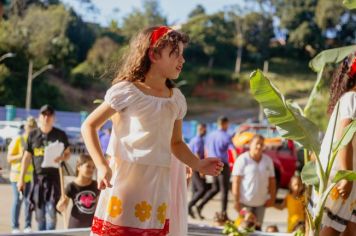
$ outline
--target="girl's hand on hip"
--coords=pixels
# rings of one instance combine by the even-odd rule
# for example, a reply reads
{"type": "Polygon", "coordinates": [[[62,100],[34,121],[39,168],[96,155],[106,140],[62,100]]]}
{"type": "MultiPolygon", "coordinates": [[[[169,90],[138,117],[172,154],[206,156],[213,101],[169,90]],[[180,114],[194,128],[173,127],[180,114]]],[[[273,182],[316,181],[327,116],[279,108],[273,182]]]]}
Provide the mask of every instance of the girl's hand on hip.
{"type": "Polygon", "coordinates": [[[349,181],[343,179],[343,180],[340,181],[337,185],[337,187],[336,187],[342,199],[346,200],[349,196],[352,190],[353,182],[349,181]]]}
{"type": "Polygon", "coordinates": [[[217,176],[222,172],[224,164],[223,163],[219,158],[206,158],[201,160],[200,159],[198,166],[198,171],[203,174],[215,176],[217,176]]]}
{"type": "Polygon", "coordinates": [[[103,190],[107,188],[111,188],[112,186],[110,182],[112,177],[112,171],[110,167],[106,164],[102,164],[104,165],[98,166],[97,170],[98,168],[98,189],[103,190]]]}

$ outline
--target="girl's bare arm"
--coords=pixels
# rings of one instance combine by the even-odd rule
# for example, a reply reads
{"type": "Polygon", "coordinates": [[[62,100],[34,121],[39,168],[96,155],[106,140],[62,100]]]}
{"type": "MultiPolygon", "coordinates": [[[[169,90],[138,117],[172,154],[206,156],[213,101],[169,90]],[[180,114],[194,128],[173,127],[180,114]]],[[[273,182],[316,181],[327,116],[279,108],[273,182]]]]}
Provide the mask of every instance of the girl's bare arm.
{"type": "Polygon", "coordinates": [[[81,127],[81,131],[85,145],[96,166],[107,165],[105,158],[101,150],[99,138],[97,132],[110,117],[114,115],[116,111],[108,104],[104,102],[95,109],[87,118],[84,122],[81,127]]]}

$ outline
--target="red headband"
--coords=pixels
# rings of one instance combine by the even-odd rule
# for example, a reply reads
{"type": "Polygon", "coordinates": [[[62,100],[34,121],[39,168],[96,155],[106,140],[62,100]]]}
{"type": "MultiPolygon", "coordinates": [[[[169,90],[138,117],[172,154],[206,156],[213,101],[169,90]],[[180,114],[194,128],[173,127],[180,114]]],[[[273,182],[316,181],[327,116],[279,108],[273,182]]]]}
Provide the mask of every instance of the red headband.
{"type": "Polygon", "coordinates": [[[352,78],[356,76],[356,59],[355,57],[350,67],[350,69],[348,73],[347,73],[350,79],[351,78],[352,78]]]}
{"type": "Polygon", "coordinates": [[[151,47],[155,45],[157,41],[161,38],[167,33],[172,30],[170,29],[172,28],[170,28],[166,26],[161,26],[159,27],[152,32],[150,45],[151,47]]]}

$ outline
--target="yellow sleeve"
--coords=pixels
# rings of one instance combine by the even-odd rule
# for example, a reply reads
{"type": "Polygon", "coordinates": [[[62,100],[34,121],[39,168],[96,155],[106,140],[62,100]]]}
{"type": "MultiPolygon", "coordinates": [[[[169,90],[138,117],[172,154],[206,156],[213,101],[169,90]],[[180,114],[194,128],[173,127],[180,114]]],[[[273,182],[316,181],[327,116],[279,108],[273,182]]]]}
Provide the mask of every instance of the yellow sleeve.
{"type": "Polygon", "coordinates": [[[15,155],[19,154],[21,150],[20,149],[20,141],[21,143],[20,137],[17,138],[12,140],[9,145],[8,149],[8,153],[11,155],[15,155]]]}

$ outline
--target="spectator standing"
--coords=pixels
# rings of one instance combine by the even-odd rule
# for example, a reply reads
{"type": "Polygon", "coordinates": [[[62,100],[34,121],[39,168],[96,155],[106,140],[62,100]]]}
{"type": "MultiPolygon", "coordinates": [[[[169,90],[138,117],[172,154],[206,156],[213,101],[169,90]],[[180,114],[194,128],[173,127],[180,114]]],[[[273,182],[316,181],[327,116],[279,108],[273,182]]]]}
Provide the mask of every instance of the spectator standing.
{"type": "Polygon", "coordinates": [[[33,166],[31,163],[27,168],[24,180],[25,184],[23,193],[22,197],[17,189],[17,183],[19,179],[20,175],[21,167],[21,161],[24,153],[27,140],[29,134],[31,130],[37,128],[37,124],[35,119],[33,117],[29,117],[26,121],[24,128],[24,133],[11,141],[9,145],[8,150],[7,160],[11,166],[10,173],[10,181],[12,186],[13,192],[12,218],[12,233],[20,233],[19,226],[19,219],[21,207],[24,198],[24,203],[25,207],[24,212],[25,218],[24,233],[28,233],[32,232],[31,227],[32,213],[29,207],[29,203],[26,198],[28,197],[30,190],[33,172],[33,166]]]}
{"type": "Polygon", "coordinates": [[[33,183],[29,195],[29,199],[35,212],[39,230],[52,230],[56,228],[56,205],[61,195],[60,188],[60,182],[59,167],[42,167],[42,165],[47,148],[51,144],[57,142],[63,144],[64,150],[61,155],[56,158],[55,162],[59,164],[63,161],[69,160],[70,154],[70,150],[67,136],[64,131],[54,127],[55,117],[55,112],[53,108],[48,105],[41,106],[39,117],[39,127],[31,131],[28,137],[22,164],[20,176],[17,186],[19,191],[24,191],[24,179],[26,171],[31,162],[34,167],[33,183]]]}
{"type": "MultiPolygon", "coordinates": [[[[188,214],[193,218],[195,218],[195,215],[193,211],[193,207],[204,195],[207,191],[207,187],[205,177],[202,175],[197,171],[193,171],[192,180],[192,191],[193,193],[192,198],[188,205],[188,214]]],[[[200,123],[197,128],[198,132],[196,136],[189,141],[189,146],[192,152],[201,159],[204,159],[204,155],[205,151],[204,150],[205,138],[207,130],[206,128],[206,124],[202,123],[200,123]]],[[[203,219],[203,217],[199,214],[199,218],[203,219]]]]}
{"type": "Polygon", "coordinates": [[[233,152],[233,156],[236,156],[235,148],[232,142],[232,137],[228,134],[229,122],[228,118],[223,116],[218,118],[217,122],[218,126],[218,129],[209,134],[207,138],[205,147],[207,152],[207,156],[214,156],[219,158],[224,164],[222,173],[218,176],[214,177],[212,187],[204,196],[201,201],[197,208],[198,215],[200,215],[203,208],[220,190],[222,194],[221,203],[221,212],[216,212],[216,219],[217,223],[222,224],[228,219],[227,212],[228,197],[228,193],[230,185],[230,172],[228,160],[228,153],[229,147],[233,152]]]}
{"type": "Polygon", "coordinates": [[[264,141],[264,137],[260,135],[256,134],[252,139],[250,143],[250,149],[238,157],[234,164],[232,175],[233,175],[233,184],[232,189],[235,200],[235,208],[238,213],[243,207],[247,207],[252,212],[256,215],[258,221],[262,225],[265,212],[265,207],[270,207],[274,205],[275,200],[276,184],[273,162],[271,158],[263,153],[264,141]]]}

